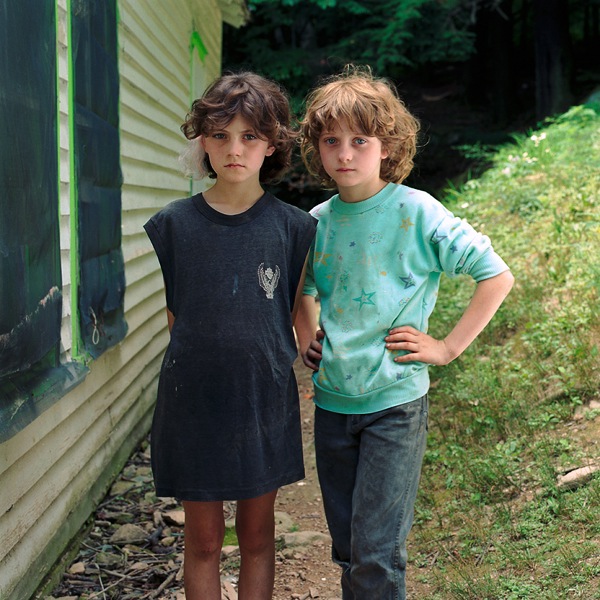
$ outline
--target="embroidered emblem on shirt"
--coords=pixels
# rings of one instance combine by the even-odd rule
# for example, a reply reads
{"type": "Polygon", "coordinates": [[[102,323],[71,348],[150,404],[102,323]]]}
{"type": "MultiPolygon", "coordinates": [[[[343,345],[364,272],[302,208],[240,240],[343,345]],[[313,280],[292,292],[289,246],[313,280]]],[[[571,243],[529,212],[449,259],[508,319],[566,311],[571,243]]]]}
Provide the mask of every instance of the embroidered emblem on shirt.
{"type": "Polygon", "coordinates": [[[258,268],[258,277],[260,285],[266,293],[266,297],[269,299],[274,299],[274,291],[279,283],[280,275],[280,270],[279,266],[275,265],[275,271],[269,267],[265,270],[264,267],[264,263],[261,263],[258,268]]]}

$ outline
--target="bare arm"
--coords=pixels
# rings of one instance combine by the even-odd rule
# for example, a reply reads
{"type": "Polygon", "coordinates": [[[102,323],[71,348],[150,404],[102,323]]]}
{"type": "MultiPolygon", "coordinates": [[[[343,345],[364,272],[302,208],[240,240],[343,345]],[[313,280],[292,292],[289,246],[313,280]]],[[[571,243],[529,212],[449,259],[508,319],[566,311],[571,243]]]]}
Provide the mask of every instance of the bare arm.
{"type": "Polygon", "coordinates": [[[394,360],[400,363],[418,361],[435,365],[443,365],[447,364],[459,356],[474,340],[490,321],[510,291],[514,282],[514,278],[510,271],[506,271],[496,276],[479,282],[473,295],[463,315],[449,334],[442,340],[438,340],[410,326],[393,328],[385,339],[386,347],[390,350],[404,350],[410,353],[398,357],[394,360]]]}
{"type": "Polygon", "coordinates": [[[300,307],[301,301],[303,294],[303,289],[306,275],[306,271],[308,259],[308,256],[306,257],[301,275],[296,292],[294,303],[292,311],[292,323],[295,325],[297,315],[300,307]]]}
{"type": "Polygon", "coordinates": [[[167,308],[166,310],[167,314],[168,327],[169,331],[170,332],[171,332],[175,319],[175,318],[171,311],[167,308]]]}
{"type": "Polygon", "coordinates": [[[321,351],[322,347],[320,341],[324,337],[324,333],[318,329],[317,319],[316,304],[315,298],[309,295],[302,295],[299,301],[298,309],[295,321],[295,328],[298,341],[300,354],[305,365],[314,370],[318,370],[321,357],[321,351]]]}

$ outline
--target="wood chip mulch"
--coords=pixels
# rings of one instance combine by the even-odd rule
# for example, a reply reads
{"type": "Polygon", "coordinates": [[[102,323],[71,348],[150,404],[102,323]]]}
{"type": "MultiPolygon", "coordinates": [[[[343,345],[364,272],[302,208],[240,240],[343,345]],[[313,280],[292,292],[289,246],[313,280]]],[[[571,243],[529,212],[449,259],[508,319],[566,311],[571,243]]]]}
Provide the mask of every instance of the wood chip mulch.
{"type": "MultiPolygon", "coordinates": [[[[144,599],[183,600],[183,510],[174,499],[160,499],[155,496],[150,465],[149,447],[147,439],[131,458],[104,501],[96,510],[89,533],[82,542],[77,555],[50,596],[43,599],[80,600],[140,600],[144,599]]],[[[228,572],[228,565],[235,569],[235,552],[222,560],[223,600],[237,600],[235,575],[228,572]]],[[[225,504],[225,519],[232,519],[235,509],[233,504],[225,504]]]]}

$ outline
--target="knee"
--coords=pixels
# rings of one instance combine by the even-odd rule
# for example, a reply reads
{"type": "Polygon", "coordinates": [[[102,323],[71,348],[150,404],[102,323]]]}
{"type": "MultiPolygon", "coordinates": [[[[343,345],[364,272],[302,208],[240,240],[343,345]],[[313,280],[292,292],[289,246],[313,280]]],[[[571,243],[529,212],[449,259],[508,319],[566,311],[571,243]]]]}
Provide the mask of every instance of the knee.
{"type": "Polygon", "coordinates": [[[185,540],[185,553],[186,557],[195,561],[208,562],[220,559],[222,544],[216,542],[208,542],[200,543],[197,541],[185,540]]]}
{"type": "Polygon", "coordinates": [[[236,532],[241,553],[260,554],[269,551],[274,547],[274,526],[267,525],[262,527],[252,526],[244,526],[236,525],[236,532]]]}
{"type": "Polygon", "coordinates": [[[212,560],[216,557],[220,558],[221,551],[224,537],[224,532],[217,530],[212,531],[192,532],[186,531],[184,536],[185,554],[195,560],[208,561],[212,560]]]}

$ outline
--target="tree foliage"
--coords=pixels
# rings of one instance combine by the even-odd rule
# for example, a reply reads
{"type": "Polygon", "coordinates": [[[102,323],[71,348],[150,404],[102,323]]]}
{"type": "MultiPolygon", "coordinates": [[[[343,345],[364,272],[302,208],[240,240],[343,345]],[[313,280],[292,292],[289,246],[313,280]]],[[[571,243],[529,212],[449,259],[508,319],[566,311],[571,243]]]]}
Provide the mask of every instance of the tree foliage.
{"type": "MultiPolygon", "coordinates": [[[[498,119],[510,118],[512,112],[521,108],[518,97],[526,88],[538,86],[538,117],[565,108],[570,96],[574,70],[580,65],[571,61],[572,55],[582,63],[592,60],[590,50],[599,43],[600,0],[249,0],[248,5],[251,15],[249,23],[238,31],[226,27],[224,50],[225,65],[231,67],[248,67],[280,81],[298,102],[319,77],[337,71],[346,63],[370,64],[378,74],[397,79],[417,76],[421,79],[439,75],[441,65],[460,65],[462,79],[470,99],[489,104],[498,119]],[[552,94],[554,98],[543,98],[543,94],[552,94]]],[[[535,98],[527,100],[535,107],[535,98]]]]}
{"type": "Polygon", "coordinates": [[[345,63],[370,64],[380,73],[392,73],[419,68],[426,64],[446,60],[465,60],[473,53],[475,40],[470,21],[475,1],[447,0],[443,2],[432,0],[254,0],[248,3],[252,17],[247,26],[238,32],[230,31],[226,37],[225,58],[227,63],[248,65],[279,80],[291,90],[305,89],[306,82],[325,72],[334,71],[345,63]]]}
{"type": "MultiPolygon", "coordinates": [[[[390,78],[423,124],[417,164],[407,183],[437,194],[449,181],[461,178],[467,170],[480,168],[478,163],[458,150],[466,145],[499,143],[506,139],[506,131],[523,129],[582,100],[600,84],[600,64],[595,57],[600,46],[600,0],[247,0],[251,18],[240,30],[225,26],[223,51],[224,69],[251,69],[278,81],[289,91],[295,114],[302,115],[305,95],[321,78],[340,71],[347,63],[371,65],[376,75],[390,78]]],[[[280,186],[284,198],[306,208],[321,196],[296,156],[296,165],[280,186]]]]}

